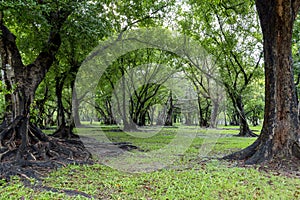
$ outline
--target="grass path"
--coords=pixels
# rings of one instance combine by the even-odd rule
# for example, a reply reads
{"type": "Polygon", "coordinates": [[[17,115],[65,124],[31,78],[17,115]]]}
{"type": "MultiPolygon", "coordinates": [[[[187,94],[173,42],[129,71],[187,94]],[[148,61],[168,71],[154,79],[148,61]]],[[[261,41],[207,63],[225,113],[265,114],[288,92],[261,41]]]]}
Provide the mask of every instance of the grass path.
{"type": "MultiPolygon", "coordinates": [[[[131,135],[116,131],[111,131],[111,126],[101,129],[95,128],[83,128],[78,132],[86,137],[86,144],[103,144],[107,145],[104,149],[94,147],[97,152],[105,152],[99,156],[95,156],[96,161],[94,165],[85,166],[71,165],[53,172],[41,182],[42,186],[56,189],[56,191],[35,190],[24,186],[16,176],[10,183],[0,182],[0,199],[89,199],[89,197],[97,199],[220,199],[300,199],[300,178],[283,176],[276,172],[268,173],[259,170],[254,167],[248,168],[235,167],[239,163],[222,161],[212,158],[218,158],[225,154],[246,147],[256,139],[232,137],[237,131],[233,129],[219,130],[199,130],[192,127],[185,127],[181,129],[167,129],[138,132],[131,135]],[[107,166],[100,163],[107,163],[104,159],[113,157],[117,158],[125,152],[113,145],[108,148],[107,139],[113,142],[129,142],[141,148],[143,152],[134,150],[130,153],[141,155],[156,151],[168,145],[175,137],[178,130],[184,131],[186,137],[195,136],[184,154],[175,155],[172,163],[154,171],[137,173],[133,169],[131,173],[116,169],[120,166],[107,166]],[[205,158],[200,156],[206,144],[210,149],[205,158]],[[65,191],[78,192],[78,196],[71,196],[65,191]],[[152,137],[145,137],[149,133],[152,137]]],[[[141,164],[127,157],[120,165],[132,162],[132,166],[138,166],[141,164]]],[[[33,185],[38,182],[31,180],[33,185]]]]}

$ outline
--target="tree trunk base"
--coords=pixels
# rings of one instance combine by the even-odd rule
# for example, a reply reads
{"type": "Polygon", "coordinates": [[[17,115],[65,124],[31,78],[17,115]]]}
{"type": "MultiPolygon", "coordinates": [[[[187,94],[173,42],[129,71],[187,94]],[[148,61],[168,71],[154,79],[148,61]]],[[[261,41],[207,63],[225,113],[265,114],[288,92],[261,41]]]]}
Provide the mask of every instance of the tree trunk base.
{"type": "Polygon", "coordinates": [[[274,150],[270,140],[268,140],[264,142],[259,138],[253,144],[242,150],[223,157],[223,159],[232,160],[244,160],[246,165],[260,164],[267,163],[282,163],[283,161],[294,160],[299,160],[296,162],[299,162],[300,156],[300,145],[295,142],[291,148],[287,146],[281,149],[274,150]]]}
{"type": "Polygon", "coordinates": [[[78,135],[74,134],[73,129],[71,126],[68,126],[64,124],[63,124],[57,129],[59,130],[57,130],[52,134],[50,136],[63,139],[79,139],[80,137],[78,135]]]}
{"type": "Polygon", "coordinates": [[[28,124],[26,117],[17,117],[13,122],[13,123],[3,128],[0,134],[0,178],[9,179],[10,176],[17,175],[24,177],[38,177],[41,171],[54,169],[58,167],[73,163],[80,164],[87,163],[91,163],[91,154],[88,152],[79,138],[65,139],[61,139],[45,135],[42,131],[32,124],[28,124]],[[24,143],[24,135],[28,135],[25,145],[24,143]]]}
{"type": "Polygon", "coordinates": [[[128,132],[136,132],[140,131],[135,124],[127,124],[129,125],[125,125],[123,128],[123,131],[128,132]]]}
{"type": "Polygon", "coordinates": [[[256,137],[260,136],[254,133],[250,130],[251,131],[241,132],[237,135],[235,136],[240,137],[256,137]]]}

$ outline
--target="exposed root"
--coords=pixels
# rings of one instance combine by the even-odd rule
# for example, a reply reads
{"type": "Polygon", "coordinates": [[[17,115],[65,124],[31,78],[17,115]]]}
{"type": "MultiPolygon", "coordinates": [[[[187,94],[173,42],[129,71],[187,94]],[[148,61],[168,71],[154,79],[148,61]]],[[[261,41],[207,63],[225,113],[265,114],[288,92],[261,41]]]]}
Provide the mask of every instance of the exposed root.
{"type": "Polygon", "coordinates": [[[256,140],[253,144],[244,149],[240,151],[236,152],[233,153],[223,157],[223,159],[232,160],[245,160],[251,157],[255,153],[255,149],[257,148],[259,144],[259,140],[256,140]]]}
{"type": "Polygon", "coordinates": [[[129,142],[116,142],[112,144],[119,146],[118,147],[120,148],[127,151],[135,150],[144,151],[141,149],[137,146],[136,146],[129,142]]]}
{"type": "Polygon", "coordinates": [[[286,149],[290,147],[286,147],[283,149],[279,149],[275,150],[272,148],[273,144],[272,145],[272,140],[267,140],[265,141],[260,138],[253,143],[253,144],[242,150],[223,157],[223,159],[232,160],[243,160],[245,165],[256,165],[254,164],[266,165],[272,163],[273,166],[275,162],[276,163],[282,163],[283,161],[290,160],[299,160],[296,162],[300,163],[299,158],[300,160],[300,149],[299,144],[295,142],[293,146],[291,147],[291,151],[288,149],[286,149]]]}
{"type": "Polygon", "coordinates": [[[54,132],[51,136],[58,138],[68,139],[73,138],[79,138],[79,136],[73,133],[72,128],[71,126],[68,126],[64,124],[62,124],[58,129],[58,130],[54,132]]]}
{"type": "Polygon", "coordinates": [[[32,189],[36,191],[49,191],[57,193],[63,193],[67,195],[68,196],[74,197],[75,196],[80,196],[91,199],[94,199],[94,197],[84,192],[83,192],[76,190],[60,189],[47,186],[44,186],[41,181],[36,182],[35,184],[31,184],[29,177],[26,178],[26,175],[20,175],[26,179],[23,182],[25,186],[32,189]]]}
{"type": "Polygon", "coordinates": [[[240,137],[256,137],[260,136],[251,131],[246,131],[248,132],[244,133],[241,132],[237,135],[235,136],[240,137]]]}
{"type": "Polygon", "coordinates": [[[1,142],[0,153],[0,178],[9,179],[10,176],[23,174],[27,176],[36,178],[39,174],[35,172],[44,170],[48,171],[72,163],[76,164],[83,163],[91,163],[91,154],[88,152],[79,138],[61,139],[45,135],[42,131],[32,124],[25,124],[27,120],[19,116],[12,124],[3,129],[0,135],[1,142]],[[24,134],[27,134],[26,143],[24,145],[24,134]]]}

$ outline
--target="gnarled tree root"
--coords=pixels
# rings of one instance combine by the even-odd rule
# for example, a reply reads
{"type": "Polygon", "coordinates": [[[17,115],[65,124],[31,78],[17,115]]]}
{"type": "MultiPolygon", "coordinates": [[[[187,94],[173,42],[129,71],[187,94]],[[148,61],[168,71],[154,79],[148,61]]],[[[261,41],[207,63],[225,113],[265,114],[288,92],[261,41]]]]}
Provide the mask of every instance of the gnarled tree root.
{"type": "Polygon", "coordinates": [[[69,139],[74,138],[79,138],[79,136],[73,133],[72,128],[72,126],[67,126],[66,124],[62,124],[53,134],[50,135],[57,138],[69,139]]]}
{"type": "Polygon", "coordinates": [[[271,140],[264,141],[264,143],[259,137],[253,144],[242,150],[223,157],[223,159],[232,160],[244,160],[246,165],[260,164],[275,163],[281,163],[284,161],[289,161],[287,160],[293,161],[298,160],[297,163],[300,162],[300,148],[299,144],[295,142],[292,146],[291,150],[285,149],[278,150],[275,152],[273,152],[271,141],[271,140]]]}
{"type": "Polygon", "coordinates": [[[91,158],[91,154],[87,150],[82,142],[79,138],[61,139],[49,136],[43,133],[42,131],[32,124],[27,123],[26,119],[21,117],[17,117],[12,124],[2,129],[0,136],[1,141],[0,152],[0,178],[8,179],[13,175],[23,175],[36,178],[45,171],[48,173],[48,171],[61,166],[65,166],[68,164],[75,164],[92,163],[91,158]],[[24,134],[27,135],[25,145],[24,142],[24,134]]]}
{"type": "Polygon", "coordinates": [[[256,134],[252,131],[248,131],[245,133],[240,132],[238,135],[235,136],[240,137],[256,137],[260,136],[256,134]]]}

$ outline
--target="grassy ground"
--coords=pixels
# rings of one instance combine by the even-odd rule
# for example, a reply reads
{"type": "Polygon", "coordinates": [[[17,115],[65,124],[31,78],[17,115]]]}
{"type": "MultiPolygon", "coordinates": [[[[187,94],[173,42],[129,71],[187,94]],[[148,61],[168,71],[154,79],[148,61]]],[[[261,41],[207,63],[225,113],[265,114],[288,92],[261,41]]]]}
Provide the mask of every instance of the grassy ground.
{"type": "MultiPolygon", "coordinates": [[[[131,135],[116,131],[117,127],[105,127],[101,129],[97,127],[92,128],[82,128],[77,131],[81,134],[93,137],[100,142],[106,139],[116,142],[130,142],[144,150],[146,152],[135,152],[138,154],[143,154],[159,150],[164,147],[172,146],[172,142],[178,138],[182,143],[187,145],[187,150],[184,154],[176,155],[177,159],[173,163],[158,170],[146,173],[127,173],[98,163],[88,166],[83,166],[71,165],[65,168],[52,172],[42,181],[42,185],[48,188],[54,188],[59,189],[55,192],[41,191],[41,189],[35,190],[25,187],[16,177],[9,183],[2,181],[0,191],[1,194],[0,199],[87,199],[84,195],[92,197],[96,199],[300,199],[300,180],[296,178],[290,178],[283,176],[274,175],[259,171],[254,168],[243,168],[233,167],[234,163],[229,163],[216,159],[226,154],[245,147],[252,143],[256,139],[250,138],[240,138],[232,136],[238,133],[238,130],[232,129],[237,127],[223,127],[227,129],[208,130],[191,127],[166,128],[162,129],[158,128],[146,128],[141,132],[130,133],[131,135]],[[83,195],[70,196],[65,193],[72,194],[72,191],[76,193],[80,193],[83,195]]],[[[32,180],[32,184],[38,183],[34,180],[32,180]]]]}

